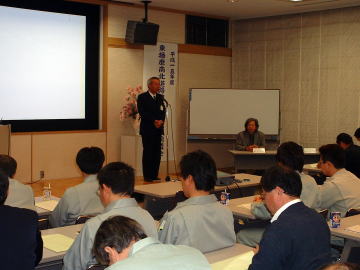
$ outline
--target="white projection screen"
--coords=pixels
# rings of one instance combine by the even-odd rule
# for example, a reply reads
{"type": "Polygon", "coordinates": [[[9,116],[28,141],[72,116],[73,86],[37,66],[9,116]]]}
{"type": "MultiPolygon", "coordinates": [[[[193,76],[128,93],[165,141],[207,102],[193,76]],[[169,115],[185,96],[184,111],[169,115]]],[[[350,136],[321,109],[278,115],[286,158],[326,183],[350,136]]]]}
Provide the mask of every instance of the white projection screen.
{"type": "Polygon", "coordinates": [[[190,98],[189,121],[189,135],[200,135],[204,134],[219,135],[233,135],[238,133],[244,129],[244,123],[249,117],[258,118],[260,127],[259,130],[268,135],[279,135],[279,121],[280,113],[279,109],[280,95],[279,90],[252,90],[230,89],[190,89],[189,98],[190,98]]]}
{"type": "Polygon", "coordinates": [[[86,35],[86,16],[67,14],[0,6],[0,80],[1,84],[0,95],[0,118],[7,120],[65,119],[85,119],[85,57],[86,35]]]}

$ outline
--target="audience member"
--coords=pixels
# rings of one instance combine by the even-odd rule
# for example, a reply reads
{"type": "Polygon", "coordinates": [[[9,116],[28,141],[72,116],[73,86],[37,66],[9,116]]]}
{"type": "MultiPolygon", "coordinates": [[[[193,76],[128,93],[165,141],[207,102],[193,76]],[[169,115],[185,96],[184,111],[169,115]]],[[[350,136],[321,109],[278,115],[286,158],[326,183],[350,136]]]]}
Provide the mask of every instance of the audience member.
{"type": "Polygon", "coordinates": [[[266,228],[262,239],[250,266],[248,270],[261,270],[265,269],[284,270],[315,270],[326,263],[331,262],[330,251],[330,232],[325,219],[312,209],[308,208],[299,198],[301,193],[302,185],[299,173],[277,166],[267,170],[261,179],[264,200],[267,207],[273,216],[271,220],[271,224],[266,228]]]}
{"type": "Polygon", "coordinates": [[[77,218],[81,215],[95,215],[101,213],[104,208],[97,193],[99,186],[97,179],[97,174],[102,167],[105,157],[102,149],[95,147],[85,147],[79,151],[76,158],[76,162],[82,174],[83,183],[67,189],[56,207],[49,218],[50,223],[52,227],[57,227],[75,224],[77,218]]]}
{"type": "Polygon", "coordinates": [[[360,175],[360,146],[354,144],[353,141],[352,137],[348,134],[344,133],[342,133],[337,136],[336,142],[341,148],[345,150],[345,169],[351,172],[357,176],[359,179],[360,175]]]}
{"type": "Polygon", "coordinates": [[[64,270],[85,270],[90,265],[96,262],[91,253],[91,249],[97,231],[103,221],[111,216],[120,215],[132,218],[141,224],[147,235],[157,238],[157,231],[155,221],[147,211],[138,206],[137,202],[131,196],[134,189],[135,177],[133,168],[121,162],[114,162],[108,164],[100,170],[98,174],[99,188],[99,194],[101,201],[105,208],[102,214],[92,218],[87,221],[72,245],[65,255],[64,260],[64,270]]]}
{"type": "Polygon", "coordinates": [[[35,211],[34,200],[34,196],[32,188],[29,186],[25,185],[19,181],[14,179],[16,173],[17,167],[17,163],[15,159],[10,156],[6,155],[0,155],[0,170],[2,170],[9,179],[9,194],[5,202],[5,206],[6,205],[23,208],[27,208],[35,211]]]}
{"type": "MultiPolygon", "coordinates": [[[[300,176],[302,184],[302,190],[300,198],[305,205],[311,208],[314,208],[316,199],[317,184],[312,177],[302,172],[304,164],[304,153],[302,147],[294,142],[285,142],[280,145],[277,151],[276,158],[278,165],[290,170],[295,170],[300,176]]],[[[240,230],[237,234],[237,242],[254,247],[259,243],[263,234],[265,227],[256,228],[247,228],[240,230]]],[[[255,201],[251,205],[251,212],[257,219],[270,220],[271,218],[271,214],[266,207],[261,197],[255,197],[255,201]]]]}
{"type": "Polygon", "coordinates": [[[216,180],[216,166],[214,160],[206,153],[201,150],[186,154],[182,158],[180,164],[182,188],[185,195],[188,199],[182,202],[178,203],[174,210],[166,213],[160,222],[159,233],[160,242],[181,245],[186,245],[197,248],[204,253],[231,246],[235,243],[236,239],[234,228],[234,222],[232,212],[225,206],[219,203],[215,195],[210,195],[210,191],[214,188],[216,180]]]}
{"type": "Polygon", "coordinates": [[[360,180],[353,174],[345,169],[345,152],[341,147],[336,144],[330,144],[319,147],[320,157],[318,166],[323,174],[328,177],[324,184],[318,186],[316,204],[316,208],[323,209],[327,209],[331,212],[340,212],[342,217],[344,217],[347,211],[351,208],[360,208],[360,180]]]}
{"type": "Polygon", "coordinates": [[[0,214],[1,218],[0,227],[0,236],[2,244],[0,248],[0,257],[1,269],[12,270],[33,270],[40,261],[42,257],[43,248],[43,244],[40,232],[38,228],[38,214],[32,210],[4,205],[4,203],[11,191],[9,189],[9,179],[7,175],[0,171],[0,214]]]}
{"type": "Polygon", "coordinates": [[[104,265],[112,265],[107,270],[126,270],[130,269],[135,270],[151,269],[158,270],[181,270],[185,269],[192,270],[211,270],[210,266],[203,254],[199,251],[191,247],[180,245],[177,246],[173,245],[162,244],[157,240],[147,236],[140,224],[134,220],[123,216],[114,216],[104,221],[101,225],[96,234],[94,242],[93,251],[98,262],[104,265]]]}

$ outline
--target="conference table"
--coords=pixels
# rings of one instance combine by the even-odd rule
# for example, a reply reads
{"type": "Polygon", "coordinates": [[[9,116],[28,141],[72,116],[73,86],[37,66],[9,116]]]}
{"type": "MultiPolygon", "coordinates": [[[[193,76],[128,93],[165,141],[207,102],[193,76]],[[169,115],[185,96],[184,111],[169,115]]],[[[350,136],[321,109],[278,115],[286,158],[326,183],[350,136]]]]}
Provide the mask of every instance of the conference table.
{"type": "Polygon", "coordinates": [[[303,168],[303,171],[308,174],[320,173],[322,171],[317,167],[318,163],[313,163],[311,164],[305,164],[303,168]]]}
{"type": "Polygon", "coordinates": [[[235,217],[240,218],[252,219],[253,220],[257,218],[251,213],[251,204],[256,196],[247,196],[249,197],[245,197],[233,199],[230,200],[228,206],[232,212],[235,217]]]}
{"type": "MultiPolygon", "coordinates": [[[[208,260],[210,264],[212,264],[235,257],[238,257],[242,255],[246,256],[245,258],[241,258],[242,260],[246,260],[250,263],[252,256],[252,248],[241,244],[235,244],[234,246],[211,252],[205,254],[205,256],[208,260]]],[[[36,269],[47,270],[58,270],[62,269],[63,263],[63,258],[66,252],[67,251],[55,252],[43,247],[43,257],[36,269]]],[[[71,238],[74,240],[83,226],[83,224],[77,224],[79,225],[74,225],[45,230],[41,231],[42,235],[61,234],[71,238]]]]}
{"type": "MultiPolygon", "coordinates": [[[[36,269],[47,270],[58,270],[62,269],[63,263],[63,258],[66,252],[66,251],[59,252],[55,252],[44,247],[43,250],[43,257],[36,269]]],[[[77,235],[83,226],[83,224],[76,224],[78,225],[73,225],[64,227],[60,227],[51,229],[43,230],[41,232],[42,235],[56,234],[60,234],[64,235],[73,239],[75,239],[77,235]]]]}
{"type": "MultiPolygon", "coordinates": [[[[48,217],[52,212],[52,210],[50,209],[41,208],[41,207],[35,205],[35,209],[38,214],[39,218],[48,218],[48,217]]],[[[46,202],[46,200],[44,200],[42,196],[37,196],[39,197],[35,197],[35,204],[39,202],[46,202]]],[[[59,201],[61,199],[55,196],[51,196],[51,200],[55,201],[59,201]]]]}
{"type": "MultiPolygon", "coordinates": [[[[172,181],[170,182],[165,182],[152,184],[140,185],[135,185],[134,191],[143,195],[158,198],[167,198],[174,197],[178,191],[182,191],[181,181],[172,181]]],[[[227,188],[231,189],[232,188],[244,188],[256,186],[260,184],[261,177],[260,176],[242,173],[238,174],[235,174],[235,183],[227,186],[215,186],[214,191],[222,191],[227,188]]]]}
{"type": "MultiPolygon", "coordinates": [[[[162,217],[166,211],[173,209],[176,205],[177,201],[175,197],[178,192],[182,191],[181,181],[177,181],[173,182],[165,182],[152,184],[142,185],[136,185],[134,189],[135,193],[144,194],[144,208],[148,210],[152,216],[156,219],[158,219],[162,217]]],[[[226,186],[215,186],[214,190],[215,194],[226,190],[231,193],[231,196],[245,196],[246,192],[260,185],[260,181],[261,177],[256,175],[246,174],[235,174],[234,183],[230,185],[226,186]]]]}
{"type": "MultiPolygon", "coordinates": [[[[228,150],[233,156],[234,160],[234,165],[236,174],[240,170],[261,170],[266,169],[274,165],[275,165],[275,160],[276,150],[269,150],[262,153],[256,153],[248,151],[228,150]]],[[[319,158],[319,152],[313,153],[304,153],[304,160],[306,164],[318,162],[319,158]]]]}
{"type": "Polygon", "coordinates": [[[342,218],[341,221],[341,226],[338,228],[330,228],[331,234],[335,236],[341,237],[345,239],[345,243],[343,251],[341,255],[341,261],[347,261],[348,258],[353,247],[360,247],[360,215],[354,215],[354,216],[342,218]]]}

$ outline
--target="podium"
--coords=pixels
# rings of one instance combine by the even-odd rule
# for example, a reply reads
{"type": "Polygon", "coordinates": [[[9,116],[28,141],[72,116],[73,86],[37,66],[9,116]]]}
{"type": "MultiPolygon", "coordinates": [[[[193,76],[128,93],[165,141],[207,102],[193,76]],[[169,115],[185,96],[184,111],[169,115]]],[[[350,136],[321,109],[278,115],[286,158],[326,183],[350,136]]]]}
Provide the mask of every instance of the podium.
{"type": "Polygon", "coordinates": [[[10,145],[11,129],[11,125],[0,125],[0,154],[4,154],[9,155],[10,153],[10,145]]]}

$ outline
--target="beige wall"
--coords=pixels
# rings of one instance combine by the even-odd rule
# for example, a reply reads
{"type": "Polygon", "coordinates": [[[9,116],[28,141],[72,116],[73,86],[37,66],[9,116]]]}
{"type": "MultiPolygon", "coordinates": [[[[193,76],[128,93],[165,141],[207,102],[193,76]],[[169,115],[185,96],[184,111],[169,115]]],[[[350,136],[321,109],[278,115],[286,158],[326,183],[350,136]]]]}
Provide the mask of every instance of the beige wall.
{"type": "MultiPolygon", "coordinates": [[[[11,155],[15,157],[18,162],[17,178],[25,182],[36,181],[39,177],[40,170],[45,170],[45,179],[59,179],[81,176],[75,164],[75,155],[81,147],[94,145],[100,147],[106,152],[107,162],[120,160],[121,154],[121,148],[120,139],[121,135],[133,135],[134,131],[129,121],[120,122],[119,117],[120,110],[128,87],[133,87],[142,84],[143,58],[143,49],[113,48],[108,48],[108,69],[107,132],[83,133],[13,135],[11,143],[11,155]]],[[[185,150],[185,130],[188,89],[192,87],[231,87],[231,57],[188,54],[179,54],[179,79],[177,91],[177,105],[180,109],[176,118],[178,122],[180,132],[176,136],[177,154],[182,155],[185,150]]],[[[185,37],[185,15],[181,14],[150,10],[149,15],[149,20],[160,24],[159,41],[175,43],[184,43],[185,37]]],[[[124,38],[127,20],[140,20],[143,16],[143,9],[129,7],[110,5],[108,15],[109,37],[124,38]]],[[[165,171],[163,163],[160,170],[165,171]]],[[[127,153],[131,156],[135,153],[127,153]]]]}
{"type": "Polygon", "coordinates": [[[346,132],[352,135],[356,128],[360,126],[360,45],[360,7],[342,9],[294,15],[282,16],[243,21],[238,21],[233,24],[233,87],[253,89],[262,88],[281,88],[281,141],[294,140],[308,147],[315,147],[327,143],[334,143],[337,133],[346,132]]]}

